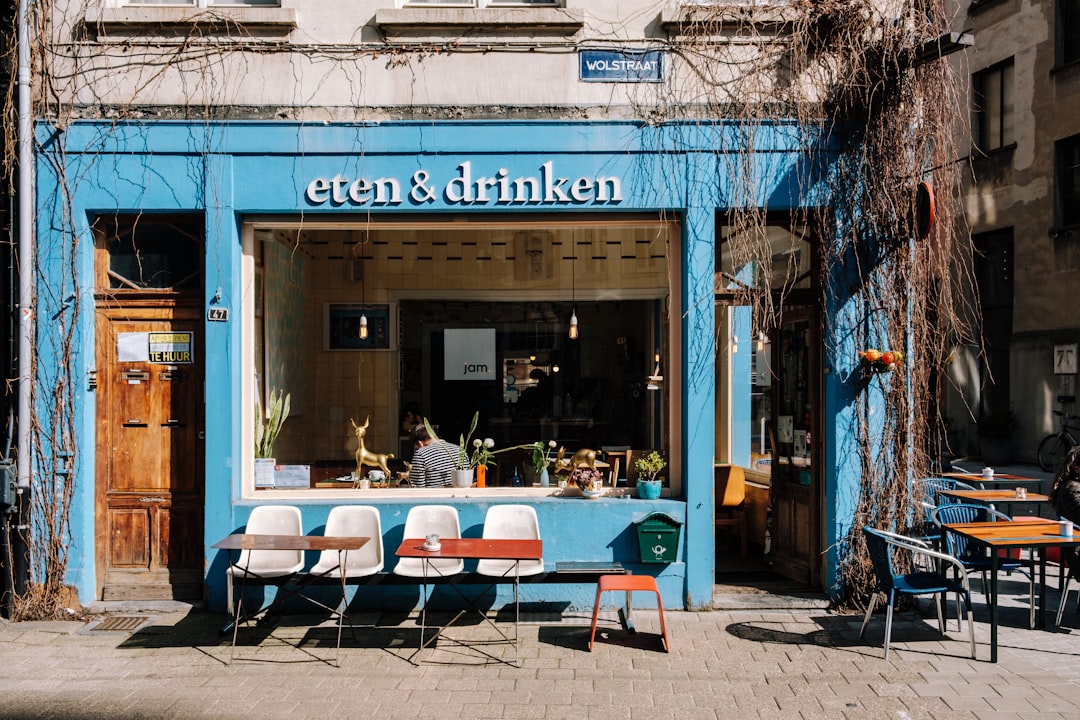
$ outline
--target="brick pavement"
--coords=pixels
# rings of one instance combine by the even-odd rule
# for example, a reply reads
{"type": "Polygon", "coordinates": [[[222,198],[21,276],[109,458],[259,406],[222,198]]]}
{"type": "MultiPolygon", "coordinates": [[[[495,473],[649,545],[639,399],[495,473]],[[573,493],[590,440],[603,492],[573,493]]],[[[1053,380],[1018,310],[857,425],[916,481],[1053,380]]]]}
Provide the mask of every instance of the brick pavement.
{"type": "MultiPolygon", "coordinates": [[[[873,618],[865,643],[857,637],[861,618],[820,609],[667,612],[672,653],[662,652],[655,611],[634,610],[639,633],[627,636],[608,614],[595,652],[588,653],[588,614],[524,616],[521,668],[490,662],[442,641],[420,668],[407,661],[419,634],[415,616],[357,613],[356,640],[345,633],[339,668],[332,665],[335,638],[332,625],[309,628],[310,616],[288,616],[268,628],[242,628],[236,661],[228,666],[229,640],[219,634],[224,616],[195,611],[135,612],[112,608],[114,615],[148,617],[135,631],[92,630],[101,621],[0,623],[0,718],[261,718],[291,720],[337,718],[594,718],[598,719],[859,718],[1080,718],[1080,617],[1071,606],[1061,631],[1030,631],[1021,605],[1004,610],[999,664],[990,665],[986,613],[977,596],[978,661],[967,656],[966,632],[958,632],[953,619],[946,640],[937,635],[936,622],[905,613],[896,619],[891,660],[882,660],[883,615],[873,618]]],[[[484,624],[470,624],[458,629],[464,638],[479,641],[494,637],[484,624]]],[[[491,655],[512,660],[512,648],[484,646],[491,655]]]]}

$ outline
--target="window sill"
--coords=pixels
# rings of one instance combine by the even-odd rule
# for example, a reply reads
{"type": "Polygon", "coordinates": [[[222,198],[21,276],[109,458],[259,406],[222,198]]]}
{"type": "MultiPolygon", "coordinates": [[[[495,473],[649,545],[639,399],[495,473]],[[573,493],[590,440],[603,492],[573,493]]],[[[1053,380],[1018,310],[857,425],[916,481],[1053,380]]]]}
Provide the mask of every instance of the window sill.
{"type": "Polygon", "coordinates": [[[428,8],[382,9],[376,12],[374,24],[382,30],[388,40],[403,38],[413,39],[420,34],[426,36],[438,33],[449,33],[458,34],[466,32],[472,37],[511,33],[515,34],[565,36],[573,35],[584,27],[584,15],[582,11],[562,8],[517,8],[502,7],[481,9],[471,8],[428,8]]]}
{"type": "MultiPolygon", "coordinates": [[[[514,487],[462,488],[373,488],[364,490],[344,489],[262,489],[245,492],[244,501],[308,501],[321,503],[347,501],[373,503],[384,501],[399,503],[404,501],[455,500],[484,502],[512,498],[549,501],[585,501],[578,489],[561,490],[553,485],[546,488],[537,487],[521,488],[514,487]]],[[[603,495],[593,502],[627,502],[638,499],[635,491],[620,487],[614,490],[606,486],[603,495]]],[[[661,499],[672,500],[670,487],[665,486],[662,490],[661,499]]]]}
{"type": "Polygon", "coordinates": [[[974,16],[994,6],[1003,4],[1006,0],[973,0],[969,3],[968,12],[968,16],[974,16]]]}
{"type": "Polygon", "coordinates": [[[219,6],[212,8],[178,7],[136,7],[108,8],[87,12],[83,18],[83,22],[89,31],[101,40],[117,37],[129,38],[135,36],[188,35],[192,29],[232,35],[248,33],[256,35],[283,35],[289,33],[297,27],[295,9],[275,7],[227,7],[219,6]]]}
{"type": "Polygon", "coordinates": [[[734,3],[727,5],[720,3],[714,5],[704,6],[685,5],[673,10],[663,10],[660,17],[660,24],[670,34],[678,34],[695,27],[699,33],[702,28],[715,28],[713,34],[718,34],[722,29],[750,24],[762,30],[768,30],[778,33],[789,27],[796,16],[794,9],[780,4],[774,5],[746,5],[734,3]]]}

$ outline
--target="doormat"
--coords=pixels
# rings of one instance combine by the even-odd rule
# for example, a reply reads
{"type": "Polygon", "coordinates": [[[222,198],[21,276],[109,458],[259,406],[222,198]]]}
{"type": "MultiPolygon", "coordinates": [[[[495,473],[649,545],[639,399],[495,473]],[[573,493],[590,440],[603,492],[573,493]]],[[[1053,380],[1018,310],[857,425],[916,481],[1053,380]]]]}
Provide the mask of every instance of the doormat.
{"type": "Polygon", "coordinates": [[[149,619],[144,616],[109,616],[98,623],[88,628],[88,630],[95,631],[108,631],[131,632],[137,629],[149,619]]]}

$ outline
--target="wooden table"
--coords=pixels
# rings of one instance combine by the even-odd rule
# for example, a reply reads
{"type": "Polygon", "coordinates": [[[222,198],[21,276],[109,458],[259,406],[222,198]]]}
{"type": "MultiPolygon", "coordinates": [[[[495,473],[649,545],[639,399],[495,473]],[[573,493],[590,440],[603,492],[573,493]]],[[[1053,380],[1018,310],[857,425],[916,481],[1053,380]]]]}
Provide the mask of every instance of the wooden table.
{"type": "MultiPolygon", "coordinates": [[[[439,550],[424,550],[425,539],[421,538],[405,538],[395,553],[399,557],[419,558],[424,561],[423,605],[421,616],[421,637],[417,652],[418,664],[422,664],[422,651],[471,608],[472,604],[460,612],[425,642],[427,598],[427,575],[429,568],[440,574],[430,561],[438,559],[486,559],[514,561],[515,603],[515,632],[513,643],[515,650],[515,664],[519,662],[520,626],[519,578],[515,572],[519,561],[526,560],[541,560],[543,555],[542,541],[538,539],[441,538],[439,550]]],[[[512,641],[488,618],[486,613],[477,610],[507,643],[512,641]]],[[[468,601],[462,593],[463,600],[468,601]]]]}
{"type": "Polygon", "coordinates": [[[981,473],[969,473],[949,472],[942,474],[942,477],[955,479],[985,489],[987,485],[999,486],[1004,485],[1013,488],[1020,486],[1033,485],[1040,488],[1043,481],[1037,478],[1005,473],[996,473],[990,478],[983,477],[981,473]]]}
{"type": "MultiPolygon", "coordinates": [[[[343,569],[345,554],[351,550],[359,550],[369,541],[369,537],[314,536],[303,535],[231,534],[210,547],[228,551],[291,550],[314,551],[337,551],[338,557],[337,569],[343,569]]],[[[231,566],[240,570],[242,581],[233,621],[233,631],[230,664],[234,655],[238,629],[243,611],[243,592],[248,578],[259,578],[258,574],[234,562],[230,553],[229,560],[231,566]]],[[[338,623],[335,665],[339,654],[343,616],[346,614],[347,603],[346,592],[346,574],[341,571],[341,605],[339,610],[330,609],[337,617],[338,623]]],[[[329,610],[329,608],[297,591],[292,593],[329,610]]]]}
{"type": "Polygon", "coordinates": [[[1047,495],[1027,491],[1025,498],[1018,497],[1014,489],[1004,490],[939,490],[938,495],[951,497],[962,502],[975,503],[987,505],[992,509],[998,504],[1010,505],[1009,515],[1013,515],[1011,510],[1013,505],[1026,505],[1030,507],[1043,503],[1049,504],[1049,499],[1047,495]]]}
{"type": "Polygon", "coordinates": [[[1068,536],[1061,535],[1059,522],[1032,519],[1007,522],[990,522],[946,524],[945,529],[966,537],[970,541],[989,548],[991,560],[991,596],[989,600],[991,615],[991,662],[997,662],[998,612],[997,598],[998,566],[1000,559],[999,550],[1026,549],[1038,551],[1040,560],[1040,585],[1039,612],[1044,615],[1046,596],[1044,549],[1050,547],[1067,547],[1080,545],[1080,535],[1068,536]]]}

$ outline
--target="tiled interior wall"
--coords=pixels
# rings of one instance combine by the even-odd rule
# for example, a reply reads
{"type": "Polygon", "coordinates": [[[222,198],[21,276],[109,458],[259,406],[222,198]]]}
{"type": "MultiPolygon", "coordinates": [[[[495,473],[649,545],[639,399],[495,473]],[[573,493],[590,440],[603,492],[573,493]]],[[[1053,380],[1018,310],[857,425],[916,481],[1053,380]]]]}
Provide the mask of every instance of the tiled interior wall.
{"type": "Polygon", "coordinates": [[[394,350],[324,350],[324,315],[326,303],[388,304],[391,292],[452,291],[459,298],[469,291],[507,291],[544,293],[567,300],[601,290],[615,298],[619,290],[668,288],[667,245],[669,225],[613,226],[521,228],[377,228],[369,230],[303,230],[296,251],[303,254],[307,280],[306,347],[308,388],[304,414],[287,420],[277,446],[278,462],[306,464],[321,460],[352,462],[355,440],[350,418],[360,423],[371,417],[364,443],[370,451],[398,453],[398,353],[394,350]]]}

